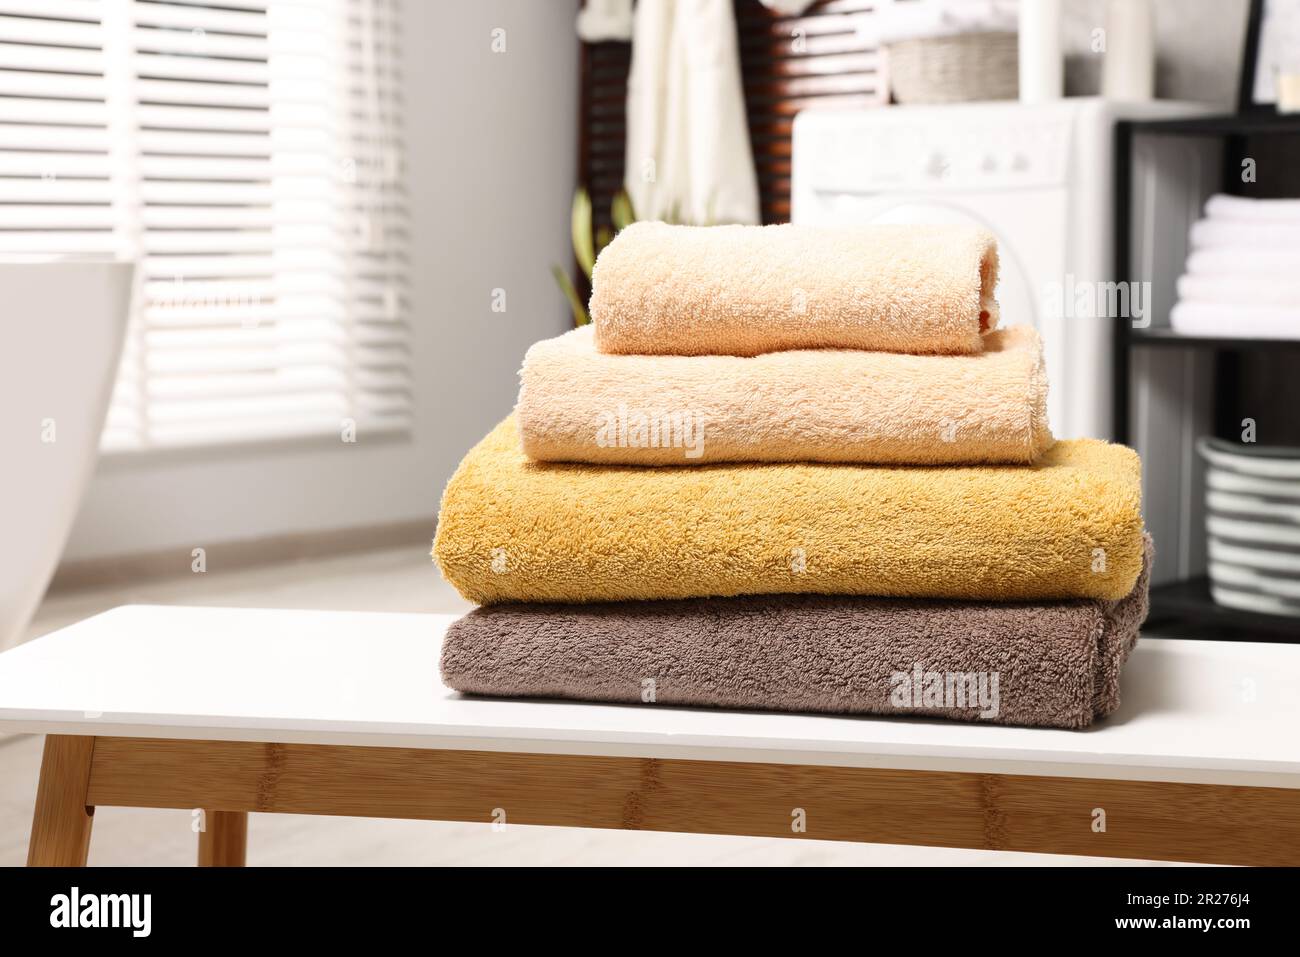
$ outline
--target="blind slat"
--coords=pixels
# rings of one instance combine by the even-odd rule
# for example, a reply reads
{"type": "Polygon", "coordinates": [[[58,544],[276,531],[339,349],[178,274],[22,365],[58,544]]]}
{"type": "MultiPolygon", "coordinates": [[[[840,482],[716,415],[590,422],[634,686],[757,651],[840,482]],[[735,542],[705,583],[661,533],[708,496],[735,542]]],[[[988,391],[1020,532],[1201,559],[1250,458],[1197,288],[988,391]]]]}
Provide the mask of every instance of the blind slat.
{"type": "Polygon", "coordinates": [[[267,28],[267,18],[263,10],[265,4],[250,5],[249,11],[241,12],[230,9],[239,5],[223,2],[217,7],[203,7],[184,4],[163,4],[134,2],[133,7],[133,20],[136,25],[264,35],[267,28]]]}
{"type": "MultiPolygon", "coordinates": [[[[254,87],[267,85],[271,75],[267,62],[247,61],[232,61],[204,58],[200,56],[144,53],[137,53],[135,60],[137,76],[161,80],[200,81],[211,82],[216,81],[254,87]]],[[[3,44],[0,44],[0,62],[3,62],[3,44]]]]}
{"type": "Polygon", "coordinates": [[[142,102],[196,106],[207,106],[235,107],[268,110],[271,100],[268,86],[190,82],[172,79],[158,79],[141,75],[135,85],[137,95],[142,102]]]}
{"type": "Polygon", "coordinates": [[[4,6],[0,4],[0,37],[11,43],[82,46],[95,50],[100,49],[101,37],[98,23],[53,19],[47,14],[39,18],[27,16],[13,16],[4,6]]]}
{"type": "Polygon", "coordinates": [[[8,96],[22,96],[71,98],[102,102],[105,94],[103,77],[99,75],[84,76],[71,74],[47,73],[5,69],[0,65],[0,89],[8,96]]]}
{"type": "Polygon", "coordinates": [[[13,176],[30,176],[38,179],[63,176],[108,178],[110,166],[106,152],[81,154],[50,151],[12,151],[0,150],[0,175],[13,176]]]}
{"type": "Polygon", "coordinates": [[[273,118],[278,122],[279,118],[274,111],[231,109],[213,106],[205,107],[182,105],[164,105],[142,104],[136,113],[141,129],[177,129],[222,130],[254,132],[269,132],[272,127],[273,118]]]}
{"type": "Polygon", "coordinates": [[[116,255],[121,251],[122,243],[111,230],[97,231],[70,230],[65,232],[43,231],[12,231],[0,230],[0,253],[29,253],[74,254],[96,253],[116,255]]]}
{"type": "Polygon", "coordinates": [[[56,177],[45,179],[0,179],[0,202],[11,203],[74,203],[97,204],[110,202],[115,194],[112,182],[106,176],[102,179],[60,179],[56,177]]]}
{"type": "Polygon", "coordinates": [[[28,46],[0,41],[0,69],[50,72],[50,71],[79,74],[100,75],[103,69],[103,57],[98,49],[90,49],[28,46]]]}
{"type": "Polygon", "coordinates": [[[107,154],[109,147],[109,136],[106,129],[98,128],[0,124],[0,150],[21,150],[60,151],[80,153],[107,154]]]}
{"type": "Polygon", "coordinates": [[[107,106],[101,102],[90,102],[49,98],[36,98],[20,99],[4,96],[0,101],[0,122],[11,122],[50,124],[73,124],[90,125],[102,128],[106,126],[108,119],[107,106]]]}
{"type": "Polygon", "coordinates": [[[200,27],[187,31],[136,27],[133,38],[138,50],[148,51],[149,55],[192,57],[217,57],[264,61],[271,51],[264,36],[248,35],[231,36],[209,31],[211,27],[206,28],[200,27]]]}
{"type": "Polygon", "coordinates": [[[6,231],[63,229],[79,227],[84,229],[93,228],[112,229],[116,221],[112,208],[106,204],[101,206],[83,205],[25,205],[13,204],[5,207],[0,215],[3,219],[6,231]]]}
{"type": "Polygon", "coordinates": [[[99,5],[102,0],[0,0],[0,12],[7,16],[18,17],[54,18],[62,20],[81,21],[97,23],[99,15],[99,5]]]}

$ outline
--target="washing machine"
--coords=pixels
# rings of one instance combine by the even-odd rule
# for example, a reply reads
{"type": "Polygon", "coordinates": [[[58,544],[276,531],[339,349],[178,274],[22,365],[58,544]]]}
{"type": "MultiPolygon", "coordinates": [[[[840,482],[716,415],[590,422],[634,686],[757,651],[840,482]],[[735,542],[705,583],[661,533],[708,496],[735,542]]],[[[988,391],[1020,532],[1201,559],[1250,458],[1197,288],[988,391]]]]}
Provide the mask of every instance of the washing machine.
{"type": "Polygon", "coordinates": [[[792,222],[814,224],[909,223],[970,223],[990,229],[999,241],[1001,325],[1032,323],[1041,334],[1049,381],[1048,413],[1056,437],[1112,437],[1112,349],[1115,317],[1078,308],[1080,289],[1114,279],[1113,131],[1116,120],[1205,115],[1215,111],[1206,105],[1180,102],[1115,103],[1098,98],[1070,98],[1032,106],[1012,101],[917,107],[900,106],[861,111],[804,111],[797,116],[793,132],[792,222]]]}

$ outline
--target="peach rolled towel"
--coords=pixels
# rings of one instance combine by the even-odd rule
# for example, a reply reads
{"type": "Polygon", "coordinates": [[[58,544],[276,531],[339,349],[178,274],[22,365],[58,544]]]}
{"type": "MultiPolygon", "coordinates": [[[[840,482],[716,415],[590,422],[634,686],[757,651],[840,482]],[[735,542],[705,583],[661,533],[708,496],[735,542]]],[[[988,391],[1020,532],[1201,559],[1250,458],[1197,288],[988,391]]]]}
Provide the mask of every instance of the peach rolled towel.
{"type": "Polygon", "coordinates": [[[1039,337],[1030,326],[1015,326],[988,335],[984,352],[968,356],[920,356],[850,350],[804,350],[745,357],[723,355],[689,356],[608,355],[596,351],[591,328],[584,327],[534,345],[524,358],[518,413],[523,450],[530,458],[541,461],[670,466],[723,462],[793,462],[802,461],[932,465],[1033,462],[1052,442],[1046,415],[1047,386],[1039,337]]]}
{"type": "Polygon", "coordinates": [[[752,356],[775,351],[821,348],[932,354],[976,353],[983,349],[983,334],[997,326],[998,308],[994,295],[998,274],[997,240],[986,230],[962,225],[876,225],[832,228],[797,225],[690,227],[647,222],[629,225],[600,253],[593,272],[590,308],[598,349],[605,353],[752,356]]]}

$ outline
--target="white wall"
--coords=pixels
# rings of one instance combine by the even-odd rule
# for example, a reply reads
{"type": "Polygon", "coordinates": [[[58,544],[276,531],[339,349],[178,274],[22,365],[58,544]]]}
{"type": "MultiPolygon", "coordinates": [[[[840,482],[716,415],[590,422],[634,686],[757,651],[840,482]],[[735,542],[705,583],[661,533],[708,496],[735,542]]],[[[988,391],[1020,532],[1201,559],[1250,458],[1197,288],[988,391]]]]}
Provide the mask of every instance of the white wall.
{"type": "MultiPolygon", "coordinates": [[[[1235,110],[1249,4],[1248,0],[1155,0],[1157,69],[1156,88],[1157,97],[1214,104],[1229,112],[1235,110]]],[[[1068,95],[1095,95],[1100,91],[1102,57],[1091,51],[1091,31],[1105,24],[1106,0],[1069,0],[1065,6],[1065,47],[1067,55],[1066,89],[1068,95]]]]}
{"type": "MultiPolygon", "coordinates": [[[[404,64],[412,258],[416,426],[411,441],[300,444],[112,458],[102,461],[72,533],[64,561],[177,548],[186,567],[190,548],[264,536],[429,518],[431,532],[442,488],[463,453],[514,404],[519,363],[527,346],[568,326],[569,313],[549,274],[550,262],[569,263],[568,210],[575,177],[579,50],[574,30],[575,5],[534,0],[404,0],[404,64]],[[506,289],[506,313],[491,311],[492,289],[506,289]],[[491,31],[505,28],[506,52],[491,52],[491,31]]],[[[219,565],[219,552],[209,551],[209,569],[219,565]]]]}

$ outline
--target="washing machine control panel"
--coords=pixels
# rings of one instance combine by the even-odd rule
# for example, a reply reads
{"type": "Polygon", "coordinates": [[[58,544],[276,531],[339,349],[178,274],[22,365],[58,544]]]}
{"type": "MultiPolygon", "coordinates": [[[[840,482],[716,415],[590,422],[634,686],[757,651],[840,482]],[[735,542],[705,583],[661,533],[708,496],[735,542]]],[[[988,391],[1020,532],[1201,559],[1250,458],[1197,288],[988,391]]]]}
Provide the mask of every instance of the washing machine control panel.
{"type": "Polygon", "coordinates": [[[1065,115],[1018,115],[980,119],[968,116],[947,124],[885,117],[854,117],[855,123],[805,123],[797,146],[802,160],[808,162],[806,186],[818,192],[872,193],[885,191],[1010,189],[1053,186],[1066,183],[1072,121],[1065,115]]]}

